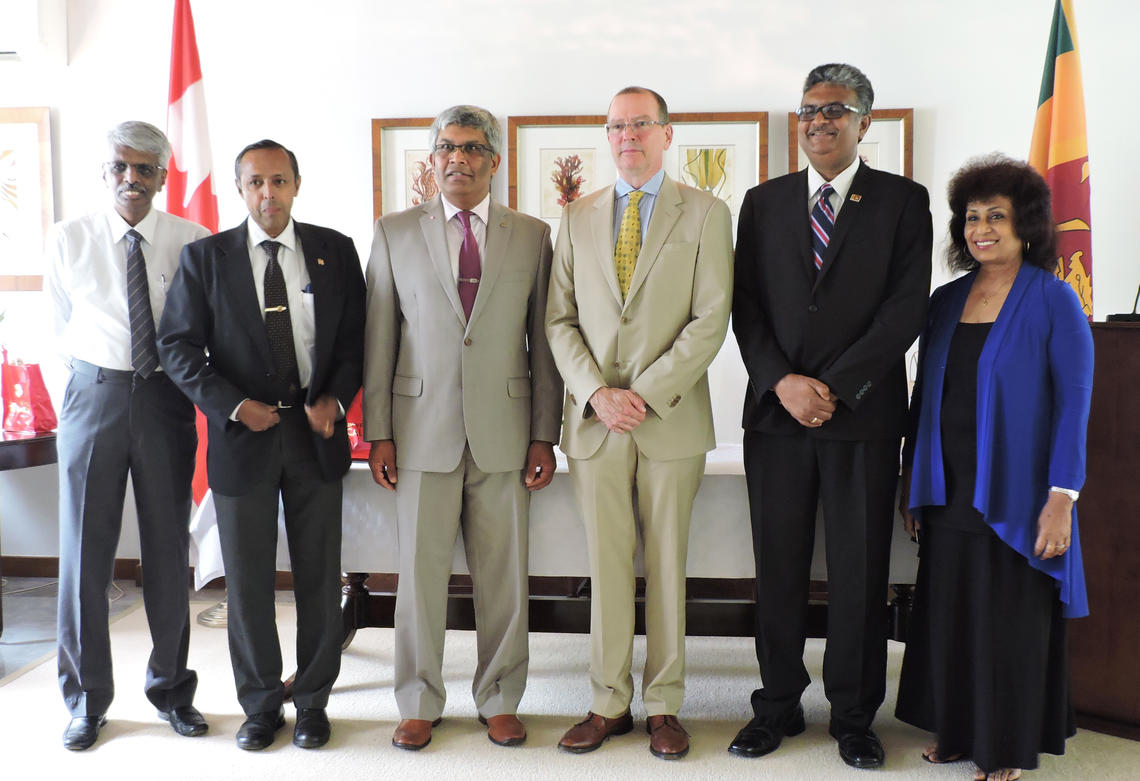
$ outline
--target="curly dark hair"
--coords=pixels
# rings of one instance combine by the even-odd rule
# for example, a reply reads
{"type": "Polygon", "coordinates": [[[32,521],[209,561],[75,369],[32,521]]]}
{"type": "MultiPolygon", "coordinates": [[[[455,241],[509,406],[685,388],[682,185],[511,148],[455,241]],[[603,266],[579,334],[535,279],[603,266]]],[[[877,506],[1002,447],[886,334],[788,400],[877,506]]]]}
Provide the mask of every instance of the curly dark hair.
{"type": "Polygon", "coordinates": [[[969,252],[964,234],[967,205],[971,202],[1004,195],[1011,201],[1014,233],[1029,246],[1023,253],[1023,262],[1051,271],[1056,268],[1056,227],[1052,216],[1050,189],[1043,177],[1027,163],[996,153],[972,159],[953,175],[948,186],[948,196],[951,213],[949,224],[950,244],[947,253],[948,266],[953,270],[971,271],[980,265],[969,252]]]}

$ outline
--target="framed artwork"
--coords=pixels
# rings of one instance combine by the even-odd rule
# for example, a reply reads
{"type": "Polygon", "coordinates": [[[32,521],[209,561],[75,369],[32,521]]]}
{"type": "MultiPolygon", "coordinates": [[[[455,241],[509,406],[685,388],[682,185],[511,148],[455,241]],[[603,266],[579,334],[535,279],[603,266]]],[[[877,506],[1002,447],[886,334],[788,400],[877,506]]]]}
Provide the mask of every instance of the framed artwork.
{"type": "MultiPolygon", "coordinates": [[[[509,206],[547,221],[556,234],[563,207],[577,198],[614,183],[616,172],[604,127],[605,115],[509,117],[507,146],[510,163],[508,194],[509,206]]],[[[746,190],[767,178],[768,144],[768,114],[763,112],[734,112],[726,113],[678,113],[670,115],[675,134],[663,162],[666,173],[677,180],[717,195],[728,203],[733,214],[737,214],[746,190]]]]}
{"type": "Polygon", "coordinates": [[[433,174],[429,144],[429,130],[434,118],[372,119],[373,207],[373,219],[382,215],[400,211],[428,200],[435,196],[438,189],[433,174]]]}
{"type": "Polygon", "coordinates": [[[0,291],[29,291],[42,289],[42,260],[45,237],[54,220],[51,155],[50,112],[47,107],[30,108],[0,108],[0,291]]]}
{"type": "MultiPolygon", "coordinates": [[[[913,109],[873,109],[871,113],[871,125],[859,146],[859,155],[867,165],[873,168],[913,178],[913,109]]],[[[798,142],[798,119],[794,113],[788,113],[789,171],[797,171],[807,167],[808,161],[798,142]]]]}

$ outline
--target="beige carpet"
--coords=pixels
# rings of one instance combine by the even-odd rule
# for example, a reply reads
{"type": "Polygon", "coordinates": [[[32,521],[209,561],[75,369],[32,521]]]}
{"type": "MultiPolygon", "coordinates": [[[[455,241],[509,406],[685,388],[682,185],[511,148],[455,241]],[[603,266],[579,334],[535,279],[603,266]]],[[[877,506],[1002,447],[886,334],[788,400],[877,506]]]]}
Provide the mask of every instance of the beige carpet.
{"type": "MultiPolygon", "coordinates": [[[[287,709],[288,724],[272,747],[258,754],[237,750],[233,737],[242,720],[234,694],[224,630],[193,627],[190,664],[199,671],[200,687],[196,703],[211,722],[205,738],[181,738],[156,717],[141,691],[149,641],[144,614],[138,608],[112,625],[117,694],[99,742],[88,752],[73,753],[62,749],[60,737],[68,719],[56,685],[54,658],[0,681],[0,762],[4,779],[282,779],[568,779],[820,779],[843,778],[970,779],[972,766],[966,763],[936,767],[923,762],[918,754],[927,736],[890,716],[903,646],[891,643],[889,698],[875,726],[889,755],[885,769],[861,772],[844,766],[826,732],[826,708],[820,684],[814,683],[804,697],[809,729],[766,758],[750,760],[730,756],[724,749],[748,715],[748,695],[758,680],[751,640],[690,637],[688,693],[681,716],[694,741],[688,758],[666,763],[648,754],[643,709],[635,702],[636,731],[612,740],[591,755],[571,756],[554,748],[562,732],[588,709],[587,636],[533,634],[530,683],[522,707],[530,738],[522,748],[492,746],[476,719],[469,686],[474,663],[474,633],[449,632],[444,670],[450,701],[431,745],[417,754],[392,748],[390,738],[398,717],[392,693],[392,629],[361,630],[345,655],[342,672],[329,706],[334,736],[326,748],[307,752],[291,745],[292,707],[287,709]]],[[[1069,744],[1066,757],[1042,756],[1042,769],[1024,776],[1028,779],[1134,779],[1140,776],[1140,744],[1082,730],[1069,744]]],[[[282,605],[278,617],[283,636],[291,637],[295,618],[292,605],[282,605]]],[[[818,679],[823,642],[809,641],[808,667],[818,679]]],[[[644,661],[644,642],[635,645],[635,668],[644,661]]],[[[209,605],[192,605],[192,614],[209,605]]],[[[292,639],[282,645],[291,654],[292,639]]]]}

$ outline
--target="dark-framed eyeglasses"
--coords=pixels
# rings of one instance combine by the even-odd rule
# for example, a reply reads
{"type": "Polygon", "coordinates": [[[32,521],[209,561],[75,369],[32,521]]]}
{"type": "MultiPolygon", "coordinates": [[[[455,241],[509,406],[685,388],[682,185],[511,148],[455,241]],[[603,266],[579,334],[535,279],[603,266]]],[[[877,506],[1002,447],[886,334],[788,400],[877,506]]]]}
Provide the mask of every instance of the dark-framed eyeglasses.
{"type": "Polygon", "coordinates": [[[461,144],[455,144],[448,142],[439,142],[433,147],[434,154],[446,157],[448,157],[458,150],[463,152],[466,157],[481,157],[494,154],[492,148],[484,144],[473,142],[469,142],[461,144]]]}
{"type": "Polygon", "coordinates": [[[642,119],[628,122],[615,122],[606,124],[605,128],[608,135],[615,137],[621,136],[627,129],[631,130],[635,135],[641,135],[656,125],[664,126],[670,124],[666,121],[642,119]]]}
{"type": "Polygon", "coordinates": [[[117,176],[121,176],[126,173],[128,168],[133,168],[136,174],[142,178],[149,179],[157,175],[158,172],[167,170],[164,166],[141,163],[129,163],[122,161],[108,161],[103,164],[105,170],[117,176]]]}
{"type": "Polygon", "coordinates": [[[857,107],[852,106],[838,102],[834,102],[819,106],[809,104],[800,106],[795,112],[800,121],[811,121],[819,112],[825,118],[829,120],[835,120],[841,118],[846,112],[861,113],[857,107]]]}

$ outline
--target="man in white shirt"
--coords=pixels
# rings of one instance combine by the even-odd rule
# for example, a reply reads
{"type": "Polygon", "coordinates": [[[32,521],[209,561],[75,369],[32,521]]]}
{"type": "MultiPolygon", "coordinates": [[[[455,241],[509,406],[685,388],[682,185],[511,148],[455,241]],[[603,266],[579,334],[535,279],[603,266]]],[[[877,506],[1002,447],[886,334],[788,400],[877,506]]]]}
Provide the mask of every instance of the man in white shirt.
{"type": "Polygon", "coordinates": [[[55,225],[47,241],[48,290],[53,304],[56,336],[72,370],[59,420],[60,523],[58,657],[60,687],[72,718],[63,738],[65,748],[82,751],[95,743],[113,695],[107,597],[121,525],[127,475],[131,474],[137,510],[142,564],[145,570],[144,603],[154,645],[147,669],[146,695],[180,735],[195,736],[205,734],[208,725],[192,704],[198,676],[186,667],[190,626],[188,603],[188,530],[196,437],[193,406],[162,370],[155,347],[155,330],[182,246],[209,234],[204,227],[152,208],[152,201],[165,182],[171,146],[161,131],[145,122],[127,121],[110,130],[103,176],[112,197],[111,209],[55,225]]]}

